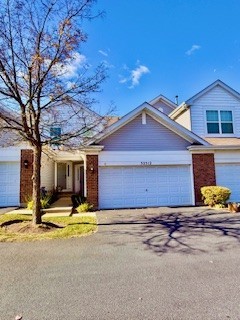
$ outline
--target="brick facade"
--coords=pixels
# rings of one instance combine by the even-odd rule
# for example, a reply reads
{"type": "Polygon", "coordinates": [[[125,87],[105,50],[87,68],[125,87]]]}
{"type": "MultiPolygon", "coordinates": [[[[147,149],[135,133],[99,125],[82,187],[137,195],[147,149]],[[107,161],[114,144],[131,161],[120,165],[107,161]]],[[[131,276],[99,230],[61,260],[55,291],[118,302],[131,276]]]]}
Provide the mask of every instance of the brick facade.
{"type": "Polygon", "coordinates": [[[98,155],[87,155],[86,158],[86,174],[87,194],[87,202],[94,205],[94,208],[97,209],[98,207],[98,155]]]}
{"type": "Polygon", "coordinates": [[[193,170],[194,183],[195,201],[196,205],[204,203],[202,201],[201,191],[200,193],[200,188],[204,186],[216,185],[215,169],[214,154],[212,153],[207,153],[205,154],[192,154],[193,170]]]}
{"type": "Polygon", "coordinates": [[[33,166],[33,151],[28,149],[24,150],[21,150],[21,160],[20,179],[20,202],[21,204],[26,203],[27,199],[30,195],[31,198],[33,188],[32,184],[33,166]],[[28,167],[26,168],[23,162],[27,160],[28,162],[28,167]]]}

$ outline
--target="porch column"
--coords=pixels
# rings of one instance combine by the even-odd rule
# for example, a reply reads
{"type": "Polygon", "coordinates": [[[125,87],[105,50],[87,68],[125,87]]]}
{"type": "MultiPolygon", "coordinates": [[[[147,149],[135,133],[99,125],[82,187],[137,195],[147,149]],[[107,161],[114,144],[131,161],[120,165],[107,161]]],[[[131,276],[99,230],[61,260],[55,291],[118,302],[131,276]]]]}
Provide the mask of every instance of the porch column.
{"type": "Polygon", "coordinates": [[[95,209],[98,209],[98,155],[86,155],[86,179],[87,197],[87,201],[88,203],[93,205],[95,209]]]}
{"type": "Polygon", "coordinates": [[[57,163],[55,160],[54,165],[54,188],[57,192],[57,163]]]}
{"type": "Polygon", "coordinates": [[[195,205],[199,205],[203,204],[202,197],[200,189],[204,186],[209,186],[216,185],[215,169],[214,154],[215,153],[194,153],[193,155],[192,153],[193,173],[194,183],[195,201],[195,205]]]}
{"type": "Polygon", "coordinates": [[[21,150],[21,157],[20,178],[20,204],[22,205],[26,203],[28,199],[28,197],[32,197],[33,185],[32,177],[33,175],[33,151],[30,149],[23,149],[25,150],[21,150]]]}

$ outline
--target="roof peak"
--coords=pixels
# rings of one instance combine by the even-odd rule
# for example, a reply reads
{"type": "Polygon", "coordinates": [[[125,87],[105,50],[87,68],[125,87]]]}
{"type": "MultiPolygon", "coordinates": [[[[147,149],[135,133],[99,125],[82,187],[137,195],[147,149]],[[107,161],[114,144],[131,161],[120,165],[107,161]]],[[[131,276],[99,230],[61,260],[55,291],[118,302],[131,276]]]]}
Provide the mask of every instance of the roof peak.
{"type": "Polygon", "coordinates": [[[232,88],[221,80],[219,79],[217,79],[209,85],[187,100],[186,101],[185,103],[188,105],[193,103],[194,101],[207,92],[213,89],[214,87],[219,86],[221,87],[232,94],[233,95],[238,99],[240,99],[240,93],[232,88]]]}

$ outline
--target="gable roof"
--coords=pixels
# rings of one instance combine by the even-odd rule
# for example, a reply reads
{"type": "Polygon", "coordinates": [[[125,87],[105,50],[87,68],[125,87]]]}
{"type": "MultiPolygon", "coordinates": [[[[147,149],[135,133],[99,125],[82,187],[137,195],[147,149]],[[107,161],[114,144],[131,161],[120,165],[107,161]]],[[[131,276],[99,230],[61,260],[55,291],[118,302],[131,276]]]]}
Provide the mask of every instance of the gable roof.
{"type": "Polygon", "coordinates": [[[217,80],[193,96],[185,102],[187,105],[191,105],[194,101],[214,88],[214,87],[219,86],[227,91],[235,97],[240,100],[240,93],[230,87],[226,84],[220,80],[219,79],[217,80]]]}
{"type": "Polygon", "coordinates": [[[133,110],[123,117],[118,121],[109,127],[101,134],[94,140],[93,140],[88,144],[98,143],[115,132],[135,118],[144,111],[157,121],[186,140],[193,144],[200,144],[205,146],[209,146],[209,143],[195,134],[185,128],[171,119],[166,115],[145,101],[143,104],[133,110]]]}
{"type": "Polygon", "coordinates": [[[172,101],[164,96],[165,95],[160,94],[160,95],[150,101],[149,102],[150,105],[153,105],[160,101],[162,101],[167,105],[173,109],[175,109],[177,106],[177,104],[176,104],[172,101]]]}
{"type": "Polygon", "coordinates": [[[171,119],[175,119],[192,105],[194,102],[196,100],[214,88],[218,86],[222,88],[231,94],[236,98],[240,100],[240,93],[230,87],[226,84],[220,80],[219,79],[214,82],[196,94],[189,99],[182,103],[169,114],[169,116],[171,119]]]}

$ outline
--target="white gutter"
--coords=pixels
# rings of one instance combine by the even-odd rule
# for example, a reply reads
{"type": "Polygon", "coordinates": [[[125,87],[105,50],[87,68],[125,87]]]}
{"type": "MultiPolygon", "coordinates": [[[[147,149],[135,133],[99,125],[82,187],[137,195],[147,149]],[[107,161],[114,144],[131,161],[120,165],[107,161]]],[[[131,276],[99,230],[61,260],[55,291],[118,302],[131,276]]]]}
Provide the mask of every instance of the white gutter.
{"type": "Polygon", "coordinates": [[[93,146],[88,146],[84,148],[84,146],[82,149],[78,149],[81,151],[85,153],[85,154],[92,155],[96,155],[101,152],[104,148],[104,146],[98,145],[91,145],[93,146]]]}
{"type": "Polygon", "coordinates": [[[189,146],[187,149],[191,152],[196,152],[196,151],[200,152],[205,151],[224,150],[240,150],[240,145],[223,145],[215,146],[217,145],[204,146],[192,145],[194,146],[189,146]]]}

